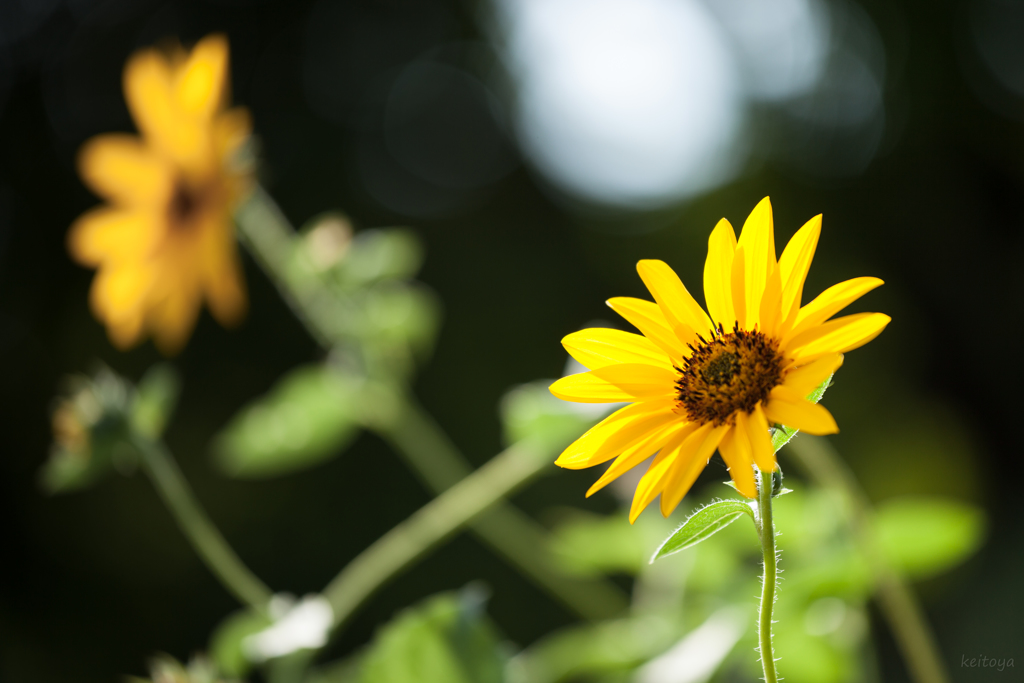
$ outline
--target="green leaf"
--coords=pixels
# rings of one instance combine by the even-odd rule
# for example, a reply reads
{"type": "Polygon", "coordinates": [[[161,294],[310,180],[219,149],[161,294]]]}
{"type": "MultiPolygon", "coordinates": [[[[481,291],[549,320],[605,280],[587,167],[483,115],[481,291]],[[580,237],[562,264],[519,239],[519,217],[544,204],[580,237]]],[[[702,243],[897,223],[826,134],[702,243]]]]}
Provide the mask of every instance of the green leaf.
{"type": "MultiPolygon", "coordinates": [[[[776,453],[792,439],[797,434],[798,430],[784,425],[778,425],[771,430],[773,446],[776,453]]],[[[805,398],[813,403],[818,403],[821,399],[826,391],[831,385],[832,379],[835,375],[831,375],[805,398]]]]}
{"type": "Polygon", "coordinates": [[[419,240],[413,232],[406,229],[395,228],[366,230],[357,232],[340,265],[342,278],[347,285],[360,285],[375,281],[412,278],[419,269],[423,260],[423,250],[419,240]]]}
{"type": "Polygon", "coordinates": [[[379,631],[361,663],[360,683],[421,683],[425,681],[443,681],[447,683],[502,683],[504,674],[505,657],[499,646],[497,634],[483,613],[483,601],[480,591],[470,588],[458,594],[447,593],[435,596],[415,607],[406,610],[379,631]]]}
{"type": "Polygon", "coordinates": [[[266,395],[256,400],[239,412],[215,438],[214,446],[216,462],[225,473],[239,478],[263,478],[312,467],[334,456],[357,435],[360,410],[360,382],[329,366],[316,365],[301,367],[290,372],[266,395]]]}
{"type": "Polygon", "coordinates": [[[357,654],[316,667],[306,676],[305,683],[358,683],[361,669],[362,658],[357,654]]]}
{"type": "Polygon", "coordinates": [[[697,511],[666,539],[651,558],[651,562],[697,544],[713,535],[727,526],[744,514],[755,520],[754,511],[750,503],[731,499],[711,503],[697,511]]]}
{"type": "Polygon", "coordinates": [[[255,634],[271,626],[273,622],[267,617],[249,610],[243,610],[231,614],[218,625],[211,636],[209,647],[209,653],[220,673],[230,677],[244,677],[253,666],[245,655],[242,643],[245,638],[255,634]]]}
{"type": "Polygon", "coordinates": [[[101,436],[95,436],[91,453],[85,455],[55,448],[51,452],[50,456],[39,471],[39,484],[45,492],[52,495],[72,492],[85,489],[101,480],[115,470],[113,456],[116,451],[125,462],[135,459],[134,453],[127,444],[126,437],[109,440],[101,436]]]}
{"type": "Polygon", "coordinates": [[[509,444],[528,438],[537,439],[547,443],[567,441],[591,426],[603,413],[587,410],[596,404],[577,404],[560,400],[549,392],[550,380],[540,380],[512,388],[501,398],[500,409],[505,442],[509,444]]]}
{"type": "Polygon", "coordinates": [[[875,530],[878,543],[893,567],[908,577],[917,579],[937,575],[962,562],[979,548],[983,540],[985,528],[984,514],[974,506],[949,499],[918,497],[907,497],[888,501],[878,506],[875,517],[875,530]]]}
{"type": "Polygon", "coordinates": [[[150,439],[158,439],[162,434],[175,408],[180,391],[180,379],[173,367],[165,363],[161,363],[150,368],[137,385],[137,395],[131,413],[131,422],[134,429],[150,439]]]}
{"type": "Polygon", "coordinates": [[[420,355],[425,355],[432,347],[439,328],[441,313],[437,297],[427,288],[410,283],[390,283],[372,287],[365,292],[362,333],[372,339],[373,344],[389,346],[400,346],[420,355]]]}

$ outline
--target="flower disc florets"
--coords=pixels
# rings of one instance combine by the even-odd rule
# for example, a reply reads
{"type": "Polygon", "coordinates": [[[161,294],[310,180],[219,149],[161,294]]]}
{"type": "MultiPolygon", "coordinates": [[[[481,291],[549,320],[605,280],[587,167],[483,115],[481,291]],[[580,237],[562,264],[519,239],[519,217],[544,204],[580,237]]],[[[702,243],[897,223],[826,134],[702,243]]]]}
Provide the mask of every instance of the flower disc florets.
{"type": "Polygon", "coordinates": [[[725,424],[735,425],[737,411],[752,412],[759,401],[766,401],[772,388],[782,383],[783,360],[777,341],[756,330],[740,330],[737,325],[732,332],[725,334],[721,326],[709,341],[701,337],[698,346],[691,346],[692,353],[681,368],[676,367],[679,375],[676,385],[680,409],[684,410],[689,419],[700,424],[713,423],[716,427],[725,424]]]}

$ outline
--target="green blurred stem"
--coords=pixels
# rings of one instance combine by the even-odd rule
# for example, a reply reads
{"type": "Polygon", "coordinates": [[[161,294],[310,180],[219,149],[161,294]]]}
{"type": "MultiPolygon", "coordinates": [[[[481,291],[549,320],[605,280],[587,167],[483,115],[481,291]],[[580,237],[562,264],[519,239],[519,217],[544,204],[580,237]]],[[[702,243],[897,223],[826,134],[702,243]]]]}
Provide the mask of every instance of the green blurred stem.
{"type": "Polygon", "coordinates": [[[272,594],[268,587],[246,567],[202,509],[172,456],[162,444],[143,438],[135,438],[135,444],[140,454],[143,468],[152,481],[160,496],[174,516],[179,526],[200,557],[228,591],[240,601],[260,613],[266,614],[272,594]]]}
{"type": "Polygon", "coordinates": [[[758,529],[763,555],[764,572],[759,617],[759,648],[765,683],[778,683],[772,641],[772,618],[777,586],[777,556],[772,508],[773,476],[772,471],[759,472],[761,477],[758,495],[758,529]]]}
{"type": "MultiPolygon", "coordinates": [[[[546,530],[508,502],[500,502],[472,521],[471,528],[478,537],[569,608],[585,618],[603,618],[617,615],[626,609],[629,601],[620,589],[606,579],[584,579],[568,576],[556,566],[548,549],[546,530]]],[[[298,279],[289,265],[294,243],[294,231],[271,197],[261,187],[256,187],[248,200],[237,212],[239,239],[276,284],[283,297],[310,333],[325,350],[344,348],[346,340],[337,337],[337,321],[331,320],[331,312],[338,309],[325,300],[326,292],[298,279]]],[[[470,474],[474,469],[438,425],[412,397],[404,397],[395,418],[374,428],[394,446],[407,463],[435,494],[440,494],[470,474]]],[[[538,463],[535,474],[549,463],[538,463]]]]}
{"type": "Polygon", "coordinates": [[[450,488],[386,533],[347,565],[322,592],[334,609],[334,626],[343,624],[360,605],[388,580],[454,533],[461,527],[533,477],[549,458],[548,450],[527,442],[520,442],[507,449],[450,488]]]}
{"type": "MultiPolygon", "coordinates": [[[[567,575],[555,564],[551,554],[546,530],[512,505],[502,502],[472,520],[469,525],[475,535],[566,606],[585,618],[592,619],[607,618],[621,614],[628,606],[628,600],[618,587],[605,579],[587,579],[567,575]]],[[[470,475],[471,468],[456,447],[428,413],[409,396],[402,403],[397,414],[378,429],[381,435],[390,442],[429,487],[437,493],[443,492],[470,475]]],[[[531,478],[550,466],[550,461],[561,444],[551,447],[549,457],[535,461],[531,478]]],[[[567,434],[566,444],[572,439],[567,434]]]]}
{"type": "Polygon", "coordinates": [[[275,283],[281,296],[321,347],[328,350],[335,346],[331,332],[330,307],[325,305],[320,292],[307,286],[296,275],[296,271],[291,265],[294,243],[294,231],[287,218],[274,201],[261,186],[256,185],[249,197],[237,210],[238,237],[262,268],[275,283]]]}
{"type": "Polygon", "coordinates": [[[789,443],[789,451],[801,467],[818,485],[838,491],[847,501],[851,510],[851,525],[857,542],[868,561],[874,578],[875,598],[893,633],[914,683],[948,683],[949,678],[932,633],[922,609],[910,589],[888,563],[877,546],[873,533],[871,505],[852,472],[827,439],[804,436],[789,443]]]}

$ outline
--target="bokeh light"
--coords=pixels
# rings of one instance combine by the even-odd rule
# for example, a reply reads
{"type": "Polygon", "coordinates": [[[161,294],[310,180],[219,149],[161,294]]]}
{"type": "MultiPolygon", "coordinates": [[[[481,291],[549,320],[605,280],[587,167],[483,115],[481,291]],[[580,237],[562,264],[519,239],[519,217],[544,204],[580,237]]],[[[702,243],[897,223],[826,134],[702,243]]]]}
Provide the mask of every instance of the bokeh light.
{"type": "Polygon", "coordinates": [[[708,2],[707,6],[720,21],[731,39],[731,47],[739,57],[744,75],[744,86],[751,99],[769,101],[786,100],[809,92],[822,77],[832,38],[828,6],[821,0],[723,0],[708,2]]]}
{"type": "Polygon", "coordinates": [[[525,155],[548,181],[568,196],[594,204],[647,210],[679,202],[720,186],[742,173],[751,149],[811,175],[840,176],[860,172],[873,159],[884,131],[884,49],[871,22],[860,9],[844,3],[819,0],[728,0],[724,2],[649,0],[555,1],[499,0],[493,22],[515,88],[514,109],[519,140],[525,155]]]}
{"type": "Polygon", "coordinates": [[[663,0],[508,0],[499,6],[506,58],[518,86],[515,109],[520,140],[525,152],[550,181],[572,194],[597,202],[641,206],[659,205],[715,187],[735,173],[740,152],[737,145],[743,111],[739,72],[725,36],[712,15],[699,2],[663,0]]]}

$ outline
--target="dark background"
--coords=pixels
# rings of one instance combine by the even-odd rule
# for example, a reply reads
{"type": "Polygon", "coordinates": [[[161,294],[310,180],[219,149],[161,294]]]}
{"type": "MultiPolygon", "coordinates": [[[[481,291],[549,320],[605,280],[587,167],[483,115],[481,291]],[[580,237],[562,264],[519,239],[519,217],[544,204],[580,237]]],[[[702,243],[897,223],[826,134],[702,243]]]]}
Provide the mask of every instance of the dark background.
{"type": "MultiPolygon", "coordinates": [[[[435,355],[421,371],[415,390],[464,451],[479,465],[502,447],[496,401],[513,384],[560,375],[566,358],[557,340],[588,322],[613,317],[601,302],[614,295],[644,296],[634,265],[638,258],[664,258],[694,287],[700,280],[706,235],[723,214],[737,226],[762,195],[772,196],[779,247],[808,217],[824,212],[825,227],[807,291],[858,275],[877,275],[888,283],[856,310],[885,310],[895,320],[877,342],[851,355],[826,401],[845,431],[835,440],[876,500],[905,492],[952,495],[981,505],[990,518],[989,540],[975,559],[919,588],[955,680],[1013,679],[1014,673],[960,669],[961,655],[1024,659],[1021,521],[1022,299],[1024,295],[1024,106],[985,69],[974,47],[969,21],[980,11],[1004,12],[1008,29],[1024,24],[1016,4],[935,2],[865,3],[887,47],[887,128],[881,152],[861,173],[836,179],[764,156],[733,182],[682,206],[641,214],[588,212],[563,199],[521,161],[498,116],[476,129],[481,113],[454,94],[412,123],[412,143],[442,148],[441,160],[459,172],[460,136],[478,133],[496,146],[495,180],[476,187],[430,185],[399,169],[380,140],[379,90],[400,66],[427,55],[471,72],[491,64],[473,3],[407,0],[344,2],[175,2],[4,0],[0,3],[0,489],[0,677],[6,680],[108,682],[123,673],[141,673],[148,656],[161,650],[183,658],[205,646],[208,633],[236,605],[198,561],[143,477],[115,477],[85,492],[48,499],[35,483],[50,442],[49,409],[62,375],[90,369],[98,358],[132,379],[160,358],[149,343],[126,354],[113,349],[86,306],[91,273],[71,263],[64,248],[65,231],[77,215],[97,202],[75,175],[75,151],[91,134],[132,128],[120,91],[122,63],[133,50],[175,35],[188,43],[216,30],[231,37],[234,101],[251,108],[261,145],[264,183],[297,225],[327,209],[342,208],[359,227],[412,225],[427,245],[423,278],[445,302],[445,320],[435,355]]],[[[186,350],[174,362],[184,377],[184,394],[167,439],[206,508],[245,560],[274,588],[300,595],[320,589],[346,561],[430,497],[382,442],[365,434],[344,455],[313,471],[259,483],[228,480],[211,467],[207,440],[239,407],[290,368],[321,354],[253,262],[245,259],[252,310],[241,329],[225,332],[205,314],[186,350]]],[[[336,649],[340,654],[365,641],[397,609],[431,593],[482,578],[494,589],[489,611],[509,639],[523,646],[573,618],[470,537],[460,536],[409,571],[362,609],[336,649]]],[[[554,505],[614,510],[613,497],[582,498],[594,476],[553,470],[516,500],[541,520],[554,505]]],[[[876,614],[874,632],[886,681],[907,679],[889,636],[876,614]]],[[[720,481],[725,468],[715,459],[702,481],[720,481]]]]}

